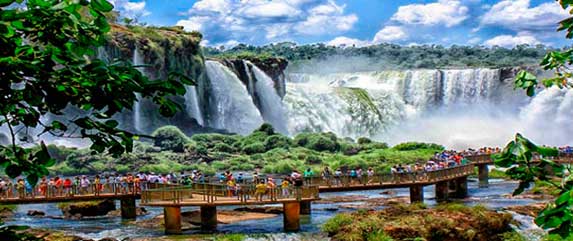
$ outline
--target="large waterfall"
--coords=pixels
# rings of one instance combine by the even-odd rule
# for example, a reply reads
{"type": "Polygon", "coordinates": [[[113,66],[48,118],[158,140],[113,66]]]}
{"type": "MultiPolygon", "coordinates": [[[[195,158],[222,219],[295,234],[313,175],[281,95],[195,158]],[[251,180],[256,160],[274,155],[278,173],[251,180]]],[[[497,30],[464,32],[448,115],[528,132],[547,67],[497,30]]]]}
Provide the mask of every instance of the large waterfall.
{"type": "Polygon", "coordinates": [[[215,128],[222,129],[232,132],[242,134],[248,134],[262,124],[263,120],[259,111],[255,105],[245,86],[233,71],[219,62],[213,61],[206,61],[206,72],[211,82],[212,88],[211,93],[214,104],[210,106],[212,115],[208,125],[215,128]]]}
{"type": "Polygon", "coordinates": [[[331,131],[339,135],[351,137],[367,136],[394,144],[404,141],[429,141],[443,144],[453,148],[461,148],[484,145],[503,145],[518,131],[530,136],[539,142],[556,145],[573,144],[573,132],[565,126],[573,120],[573,91],[554,89],[543,90],[535,98],[529,98],[520,90],[513,90],[513,79],[503,80],[499,69],[451,69],[447,70],[418,70],[320,74],[304,74],[298,73],[290,75],[284,102],[287,108],[290,134],[305,131],[331,131]]]}
{"type": "Polygon", "coordinates": [[[247,61],[246,62],[247,66],[250,67],[254,75],[254,76],[249,75],[249,83],[254,82],[254,88],[260,100],[260,104],[261,112],[263,119],[267,122],[273,125],[276,130],[282,133],[288,133],[287,127],[286,123],[287,121],[281,98],[280,97],[275,89],[273,80],[261,70],[258,67],[247,61]],[[256,79],[253,82],[253,76],[256,79]]]}

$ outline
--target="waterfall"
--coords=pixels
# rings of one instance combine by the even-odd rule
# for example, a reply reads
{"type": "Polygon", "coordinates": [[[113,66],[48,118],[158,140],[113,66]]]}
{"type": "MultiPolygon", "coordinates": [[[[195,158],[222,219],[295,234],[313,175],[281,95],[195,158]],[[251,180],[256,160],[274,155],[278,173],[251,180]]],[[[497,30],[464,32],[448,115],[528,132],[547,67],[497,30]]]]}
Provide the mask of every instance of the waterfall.
{"type": "Polygon", "coordinates": [[[203,116],[201,112],[199,100],[197,96],[197,91],[195,86],[186,86],[186,93],[184,97],[185,98],[186,110],[189,115],[197,121],[199,125],[203,126],[204,125],[204,121],[203,116]]]}
{"type": "Polygon", "coordinates": [[[210,107],[212,115],[209,121],[209,125],[215,128],[224,129],[228,131],[240,134],[248,134],[261,125],[263,120],[260,114],[246,88],[232,70],[220,63],[215,61],[206,61],[206,71],[211,83],[211,93],[212,103],[210,107]]]}
{"type": "MultiPolygon", "coordinates": [[[[135,130],[139,132],[143,132],[142,119],[142,109],[141,104],[142,98],[140,93],[136,93],[136,101],[134,102],[133,111],[133,122],[135,130]]],[[[133,59],[132,61],[134,66],[144,65],[144,61],[141,55],[140,54],[139,49],[136,47],[133,54],[133,59]]],[[[137,67],[138,70],[144,74],[145,74],[145,71],[143,67],[137,67]]]]}
{"type": "MultiPolygon", "coordinates": [[[[259,98],[260,102],[260,107],[262,116],[265,121],[269,123],[279,132],[284,134],[288,134],[285,117],[285,113],[282,101],[275,88],[273,80],[261,70],[253,64],[247,61],[245,61],[247,67],[251,67],[253,73],[256,80],[254,87],[256,93],[259,98]]],[[[249,82],[252,82],[253,77],[249,75],[249,82]]],[[[249,68],[246,68],[248,73],[249,68]]]]}

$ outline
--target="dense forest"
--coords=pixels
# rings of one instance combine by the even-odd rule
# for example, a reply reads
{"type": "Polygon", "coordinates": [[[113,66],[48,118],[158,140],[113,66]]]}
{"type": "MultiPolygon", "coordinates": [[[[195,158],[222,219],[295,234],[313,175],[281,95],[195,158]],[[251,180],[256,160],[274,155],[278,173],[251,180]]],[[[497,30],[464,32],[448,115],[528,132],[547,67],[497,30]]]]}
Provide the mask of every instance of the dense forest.
{"type": "Polygon", "coordinates": [[[299,45],[289,42],[284,42],[260,46],[255,46],[240,44],[230,49],[209,47],[204,47],[204,54],[209,57],[221,58],[276,57],[285,58],[296,66],[304,65],[324,61],[340,60],[361,61],[361,64],[367,64],[389,69],[434,68],[488,67],[492,68],[529,65],[537,65],[546,53],[555,49],[542,45],[531,46],[527,45],[519,45],[511,49],[499,47],[469,46],[463,46],[453,45],[449,47],[438,45],[420,45],[404,46],[387,43],[363,47],[341,46],[329,46],[322,43],[306,45],[299,45]]]}

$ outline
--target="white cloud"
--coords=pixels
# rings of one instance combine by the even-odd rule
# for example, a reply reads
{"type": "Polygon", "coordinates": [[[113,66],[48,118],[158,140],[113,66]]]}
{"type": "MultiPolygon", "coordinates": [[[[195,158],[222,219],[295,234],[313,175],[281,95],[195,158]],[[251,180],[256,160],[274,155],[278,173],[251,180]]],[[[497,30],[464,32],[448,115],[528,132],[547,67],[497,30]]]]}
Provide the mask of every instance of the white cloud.
{"type": "Polygon", "coordinates": [[[474,37],[468,40],[468,44],[472,45],[476,45],[476,44],[480,43],[481,39],[480,37],[474,37]]]}
{"type": "Polygon", "coordinates": [[[435,25],[444,25],[448,27],[451,27],[459,24],[468,18],[468,7],[464,6],[459,0],[439,0],[438,2],[426,4],[413,4],[401,6],[391,19],[404,24],[435,25]]]}
{"type": "Polygon", "coordinates": [[[183,26],[187,30],[198,30],[203,32],[205,37],[212,42],[224,42],[232,39],[247,42],[255,42],[261,39],[275,41],[289,39],[295,36],[302,36],[340,33],[350,30],[359,19],[355,14],[345,14],[345,5],[340,5],[331,0],[198,0],[187,13],[189,17],[178,21],[177,25],[183,26]]]}
{"type": "Polygon", "coordinates": [[[481,21],[481,25],[499,26],[517,31],[538,31],[549,30],[554,31],[557,27],[558,22],[568,16],[567,11],[562,9],[559,5],[553,1],[541,4],[535,7],[531,7],[530,0],[503,0],[491,7],[483,16],[481,21]]]}
{"type": "Polygon", "coordinates": [[[502,47],[511,48],[517,45],[523,44],[527,44],[532,45],[541,44],[541,42],[529,33],[527,32],[521,32],[516,35],[517,36],[507,35],[500,35],[490,39],[484,42],[484,45],[489,46],[498,46],[502,47]]]}
{"type": "Polygon", "coordinates": [[[378,32],[376,34],[373,40],[374,43],[390,42],[400,40],[402,40],[408,37],[408,35],[401,26],[386,26],[378,32]]]}
{"type": "Polygon", "coordinates": [[[343,36],[339,36],[327,42],[326,41],[326,45],[332,46],[343,47],[361,47],[365,46],[370,45],[370,42],[352,38],[350,38],[343,36]]]}
{"type": "Polygon", "coordinates": [[[130,18],[138,18],[150,15],[151,13],[150,11],[146,10],[146,2],[144,1],[135,2],[131,2],[128,0],[111,0],[113,1],[109,1],[114,5],[115,10],[120,12],[123,16],[130,18]]]}

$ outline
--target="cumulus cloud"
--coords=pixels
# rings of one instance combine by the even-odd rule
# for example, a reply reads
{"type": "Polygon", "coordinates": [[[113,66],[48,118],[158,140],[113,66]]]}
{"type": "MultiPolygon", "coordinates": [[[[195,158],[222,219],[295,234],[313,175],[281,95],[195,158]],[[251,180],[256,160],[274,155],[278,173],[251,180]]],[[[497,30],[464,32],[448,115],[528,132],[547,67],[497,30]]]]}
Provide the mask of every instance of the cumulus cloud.
{"type": "Polygon", "coordinates": [[[438,2],[423,4],[413,4],[401,6],[391,19],[400,23],[405,24],[428,25],[428,26],[439,25],[443,25],[450,27],[460,24],[469,17],[468,8],[462,4],[460,0],[439,0],[438,2]]]}
{"type": "Polygon", "coordinates": [[[490,39],[484,42],[484,45],[489,46],[498,46],[502,47],[511,48],[517,45],[523,44],[527,44],[532,45],[541,44],[541,42],[529,33],[527,32],[521,32],[516,35],[517,36],[507,35],[500,35],[490,39]]]}
{"type": "Polygon", "coordinates": [[[188,18],[178,21],[177,25],[183,26],[187,30],[193,30],[202,31],[208,40],[214,43],[223,43],[232,39],[247,42],[255,42],[261,39],[275,41],[287,39],[296,36],[306,36],[338,33],[350,30],[358,20],[357,15],[345,13],[345,5],[340,5],[331,0],[252,0],[248,1],[240,0],[199,0],[187,11],[188,18]]]}
{"type": "Polygon", "coordinates": [[[110,2],[114,5],[114,9],[119,12],[124,16],[130,18],[138,18],[150,15],[152,13],[146,9],[146,1],[132,2],[128,0],[111,0],[110,2]]]}
{"type": "Polygon", "coordinates": [[[562,9],[559,5],[553,1],[541,4],[535,7],[531,6],[530,0],[503,0],[491,7],[483,16],[481,20],[481,25],[488,26],[498,26],[517,31],[540,31],[555,30],[558,22],[568,16],[567,11],[562,9]]]}
{"type": "Polygon", "coordinates": [[[374,43],[390,42],[400,40],[402,40],[408,37],[408,35],[401,26],[386,26],[376,33],[373,40],[374,43]]]}
{"type": "Polygon", "coordinates": [[[326,41],[326,45],[332,46],[343,47],[361,47],[365,46],[370,45],[370,42],[348,37],[343,36],[339,36],[327,42],[326,41]]]}

